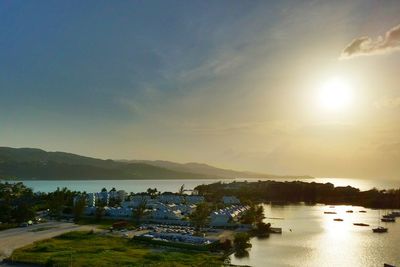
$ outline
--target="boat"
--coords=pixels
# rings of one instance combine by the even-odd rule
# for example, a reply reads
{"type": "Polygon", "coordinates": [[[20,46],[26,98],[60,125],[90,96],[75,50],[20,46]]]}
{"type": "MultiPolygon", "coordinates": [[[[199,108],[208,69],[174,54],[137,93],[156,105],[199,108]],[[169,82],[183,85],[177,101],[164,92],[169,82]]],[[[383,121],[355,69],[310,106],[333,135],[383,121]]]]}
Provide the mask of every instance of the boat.
{"type": "Polygon", "coordinates": [[[400,217],[400,211],[393,211],[390,215],[394,217],[400,217]]]}
{"type": "Polygon", "coordinates": [[[388,228],[383,227],[379,226],[380,227],[374,228],[371,230],[375,233],[384,233],[388,232],[388,228]]]}
{"type": "Polygon", "coordinates": [[[325,212],[323,213],[325,214],[338,214],[335,212],[327,211],[325,212]]]}
{"type": "Polygon", "coordinates": [[[353,210],[348,210],[345,212],[349,213],[353,213],[353,210]]]}
{"type": "Polygon", "coordinates": [[[381,221],[384,222],[394,222],[397,220],[395,218],[391,217],[387,218],[381,218],[381,221]]]}
{"type": "Polygon", "coordinates": [[[353,223],[353,225],[358,226],[369,226],[369,224],[361,223],[353,223]]]}
{"type": "Polygon", "coordinates": [[[361,213],[366,213],[368,211],[362,210],[358,211],[361,213]]]}
{"type": "Polygon", "coordinates": [[[392,214],[387,214],[382,216],[384,218],[394,218],[396,217],[392,214]]]}
{"type": "Polygon", "coordinates": [[[344,220],[340,218],[336,218],[332,220],[336,221],[341,222],[344,220]]]}

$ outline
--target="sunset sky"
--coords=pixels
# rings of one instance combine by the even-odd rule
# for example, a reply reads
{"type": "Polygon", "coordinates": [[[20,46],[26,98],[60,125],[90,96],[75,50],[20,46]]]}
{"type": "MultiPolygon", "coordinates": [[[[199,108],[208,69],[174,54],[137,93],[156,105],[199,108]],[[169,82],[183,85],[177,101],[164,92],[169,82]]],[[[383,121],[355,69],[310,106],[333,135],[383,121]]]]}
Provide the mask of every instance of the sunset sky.
{"type": "Polygon", "coordinates": [[[181,162],[201,162],[220,167],[278,174],[306,174],[321,177],[366,177],[380,179],[400,179],[400,1],[345,0],[341,1],[291,1],[0,1],[0,146],[35,147],[53,151],[63,151],[103,158],[122,159],[160,159],[181,162]]]}

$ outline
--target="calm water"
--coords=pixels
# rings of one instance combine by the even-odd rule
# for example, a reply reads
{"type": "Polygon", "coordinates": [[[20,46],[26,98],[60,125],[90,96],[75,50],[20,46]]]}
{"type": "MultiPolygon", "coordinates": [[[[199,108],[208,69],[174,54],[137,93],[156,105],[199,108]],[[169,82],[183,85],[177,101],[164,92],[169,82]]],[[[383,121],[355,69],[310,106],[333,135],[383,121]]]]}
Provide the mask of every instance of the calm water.
{"type": "MultiPolygon", "coordinates": [[[[205,180],[191,180],[89,180],[67,181],[32,180],[20,180],[25,184],[30,187],[35,191],[48,192],[54,191],[59,187],[65,187],[75,191],[98,192],[104,187],[109,190],[114,187],[117,189],[123,189],[128,192],[143,192],[150,188],[156,187],[159,191],[164,191],[177,192],[183,183],[186,189],[193,189],[198,185],[211,183],[220,181],[222,180],[203,179],[205,180]]],[[[310,182],[318,182],[325,183],[330,182],[337,186],[345,186],[350,185],[361,189],[362,190],[368,190],[374,187],[381,189],[400,188],[400,181],[396,182],[379,180],[378,181],[357,179],[337,178],[316,178],[312,179],[302,179],[303,181],[310,182]]],[[[225,179],[224,182],[241,181],[258,181],[259,179],[250,179],[225,179]]],[[[277,181],[286,181],[281,179],[277,181]]]]}
{"type": "Polygon", "coordinates": [[[400,219],[395,223],[381,223],[381,225],[389,228],[389,232],[384,234],[377,234],[372,232],[371,228],[379,224],[379,214],[383,215],[384,211],[380,211],[348,206],[337,206],[333,208],[324,205],[310,206],[300,205],[278,206],[265,205],[266,222],[270,222],[276,227],[283,227],[283,235],[273,235],[265,239],[252,238],[251,242],[253,246],[249,251],[249,256],[241,259],[231,255],[231,263],[236,264],[255,266],[308,266],[312,267],[317,266],[382,266],[386,263],[398,266],[400,265],[400,219]],[[354,222],[370,223],[371,227],[353,226],[354,222]],[[325,211],[337,211],[335,215],[322,214],[325,211]],[[344,222],[334,222],[333,218],[343,218],[344,222]],[[358,210],[366,210],[368,213],[359,213],[358,210]],[[355,213],[346,213],[350,208],[355,213]],[[282,219],[268,219],[273,217],[282,219]]]}

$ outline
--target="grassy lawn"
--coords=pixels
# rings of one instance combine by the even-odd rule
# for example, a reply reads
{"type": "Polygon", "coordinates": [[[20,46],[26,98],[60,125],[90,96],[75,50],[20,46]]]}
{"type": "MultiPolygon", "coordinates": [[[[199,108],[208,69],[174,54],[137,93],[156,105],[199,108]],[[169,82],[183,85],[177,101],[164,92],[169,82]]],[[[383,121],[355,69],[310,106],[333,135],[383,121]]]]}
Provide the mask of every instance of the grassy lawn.
{"type": "Polygon", "coordinates": [[[134,241],[117,237],[113,237],[101,235],[89,232],[71,232],[52,239],[41,241],[14,251],[11,258],[15,261],[39,264],[50,266],[220,266],[224,263],[222,257],[208,253],[203,253],[188,251],[165,250],[157,251],[153,249],[137,243],[134,241]]]}
{"type": "MultiPolygon", "coordinates": [[[[109,229],[113,224],[114,223],[122,220],[108,219],[101,219],[99,220],[93,217],[88,217],[86,218],[81,218],[77,223],[77,224],[82,225],[96,225],[101,229],[109,229]]],[[[133,228],[133,222],[130,222],[133,228]]]]}

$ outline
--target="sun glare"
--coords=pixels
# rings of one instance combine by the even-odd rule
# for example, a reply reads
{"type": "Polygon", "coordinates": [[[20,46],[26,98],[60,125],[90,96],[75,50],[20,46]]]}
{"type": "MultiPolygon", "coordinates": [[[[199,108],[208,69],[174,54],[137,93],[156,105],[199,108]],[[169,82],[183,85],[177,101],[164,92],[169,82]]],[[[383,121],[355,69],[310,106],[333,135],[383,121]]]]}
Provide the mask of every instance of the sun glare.
{"type": "Polygon", "coordinates": [[[340,78],[334,78],[327,81],[319,90],[318,99],[318,103],[322,108],[335,111],[339,111],[349,107],[352,101],[352,91],[347,81],[340,78]]]}

